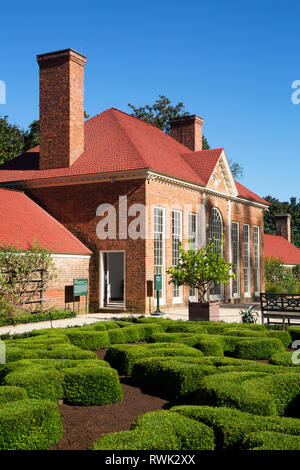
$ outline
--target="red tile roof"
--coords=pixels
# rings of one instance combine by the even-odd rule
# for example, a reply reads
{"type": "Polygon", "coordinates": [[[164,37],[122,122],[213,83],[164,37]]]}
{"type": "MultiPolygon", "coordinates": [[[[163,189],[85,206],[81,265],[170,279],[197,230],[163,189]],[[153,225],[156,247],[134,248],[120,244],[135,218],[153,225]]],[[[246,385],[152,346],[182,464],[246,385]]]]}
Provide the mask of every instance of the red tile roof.
{"type": "Polygon", "coordinates": [[[91,254],[91,251],[62,225],[51,216],[22,192],[5,189],[0,189],[0,245],[13,243],[24,250],[28,250],[32,248],[32,244],[36,241],[41,245],[57,254],[91,254]]]}
{"type": "MultiPolygon", "coordinates": [[[[39,147],[38,146],[8,162],[0,167],[0,182],[31,180],[47,178],[116,172],[121,171],[144,169],[148,169],[183,180],[205,186],[209,179],[221,154],[222,149],[216,149],[193,152],[154,126],[113,108],[111,108],[85,122],[85,148],[83,153],[70,168],[46,170],[38,170],[39,147]]],[[[240,185],[241,189],[241,197],[254,201],[265,203],[260,197],[240,185]]]]}
{"type": "Polygon", "coordinates": [[[283,259],[284,264],[300,264],[300,249],[299,249],[291,243],[288,242],[284,237],[275,235],[264,234],[264,255],[283,259]]]}

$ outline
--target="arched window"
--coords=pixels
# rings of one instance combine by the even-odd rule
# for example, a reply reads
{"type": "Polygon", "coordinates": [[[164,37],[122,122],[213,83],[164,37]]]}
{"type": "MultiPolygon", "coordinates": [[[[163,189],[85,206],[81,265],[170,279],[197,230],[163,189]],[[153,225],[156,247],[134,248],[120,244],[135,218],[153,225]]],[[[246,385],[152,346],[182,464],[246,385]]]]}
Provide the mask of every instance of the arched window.
{"type": "MultiPolygon", "coordinates": [[[[212,208],[209,221],[209,242],[214,238],[216,243],[221,243],[223,232],[223,224],[222,217],[220,211],[216,208],[212,208]]],[[[210,294],[212,298],[221,298],[223,295],[223,286],[219,283],[213,283],[210,288],[210,294]]]]}
{"type": "Polygon", "coordinates": [[[223,232],[223,225],[222,218],[220,212],[217,208],[213,208],[210,215],[209,226],[209,240],[210,240],[214,237],[216,242],[221,242],[221,240],[223,232]]]}

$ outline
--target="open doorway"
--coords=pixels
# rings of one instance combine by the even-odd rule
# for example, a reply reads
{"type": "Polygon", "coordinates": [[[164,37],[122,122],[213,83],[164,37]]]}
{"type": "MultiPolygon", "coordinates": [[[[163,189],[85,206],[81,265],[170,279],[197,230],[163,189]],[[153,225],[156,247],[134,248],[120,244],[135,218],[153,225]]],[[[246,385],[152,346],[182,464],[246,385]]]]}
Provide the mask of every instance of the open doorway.
{"type": "Polygon", "coordinates": [[[103,307],[125,307],[125,251],[106,251],[101,253],[101,278],[102,290],[101,288],[102,296],[101,303],[103,307]]]}

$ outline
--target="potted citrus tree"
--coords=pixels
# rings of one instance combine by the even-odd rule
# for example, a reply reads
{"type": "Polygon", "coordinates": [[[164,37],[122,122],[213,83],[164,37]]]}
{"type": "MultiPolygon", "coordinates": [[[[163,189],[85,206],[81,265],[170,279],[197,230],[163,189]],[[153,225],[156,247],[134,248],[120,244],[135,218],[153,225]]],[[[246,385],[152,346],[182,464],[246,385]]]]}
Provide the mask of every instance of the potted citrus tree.
{"type": "Polygon", "coordinates": [[[220,283],[227,285],[230,279],[236,277],[232,270],[235,265],[226,262],[222,254],[223,239],[218,243],[213,239],[203,248],[198,250],[192,249],[184,250],[181,245],[179,246],[180,258],[178,264],[167,269],[167,272],[170,276],[170,283],[179,286],[185,285],[192,289],[196,289],[198,293],[198,302],[189,302],[189,320],[206,320],[219,321],[219,300],[210,301],[206,298],[210,288],[213,283],[220,283]]]}

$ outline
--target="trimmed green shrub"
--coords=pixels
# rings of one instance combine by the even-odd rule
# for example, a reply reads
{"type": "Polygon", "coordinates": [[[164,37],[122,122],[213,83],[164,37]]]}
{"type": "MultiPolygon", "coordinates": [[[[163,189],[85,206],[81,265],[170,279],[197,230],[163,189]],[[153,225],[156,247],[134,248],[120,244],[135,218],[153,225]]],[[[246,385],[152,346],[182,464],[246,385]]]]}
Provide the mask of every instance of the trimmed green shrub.
{"type": "Polygon", "coordinates": [[[177,412],[185,416],[201,422],[214,429],[217,449],[240,449],[246,436],[253,432],[264,431],[280,432],[286,434],[300,436],[300,419],[272,416],[259,416],[237,410],[224,407],[196,406],[186,405],[184,406],[178,406],[171,408],[171,412],[177,412]]]}
{"type": "Polygon", "coordinates": [[[38,358],[39,356],[38,351],[30,350],[26,350],[8,345],[6,348],[6,361],[9,362],[16,361],[27,358],[31,359],[32,358],[38,358]]]}
{"type": "Polygon", "coordinates": [[[122,328],[122,331],[124,335],[126,344],[127,343],[135,343],[139,341],[144,340],[143,333],[142,335],[142,330],[139,325],[129,325],[131,326],[126,326],[122,328]]]}
{"type": "Polygon", "coordinates": [[[78,366],[78,367],[66,370],[64,377],[64,395],[67,402],[76,405],[102,405],[120,402],[123,398],[122,391],[117,371],[113,369],[105,367],[88,367],[78,366]]]}
{"type": "Polygon", "coordinates": [[[93,351],[105,348],[109,346],[110,342],[107,331],[85,331],[82,329],[74,329],[73,331],[69,331],[67,334],[71,343],[72,344],[85,350],[93,351]]]}
{"type": "Polygon", "coordinates": [[[150,336],[149,341],[152,342],[170,342],[181,343],[186,345],[192,347],[197,343],[197,335],[188,333],[169,333],[161,332],[159,333],[155,333],[150,336]]]}
{"type": "Polygon", "coordinates": [[[221,334],[237,336],[242,337],[258,337],[267,336],[268,331],[258,331],[245,328],[235,327],[231,327],[233,328],[228,328],[224,329],[222,333],[219,334],[221,334]]]}
{"type": "Polygon", "coordinates": [[[197,402],[202,405],[223,406],[231,407],[243,410],[258,415],[279,415],[288,414],[289,416],[298,417],[298,409],[300,394],[300,375],[291,373],[269,374],[264,372],[252,371],[239,371],[237,372],[227,372],[209,377],[204,378],[196,395],[197,402]]]}
{"type": "Polygon", "coordinates": [[[300,340],[300,326],[295,326],[291,327],[287,327],[287,330],[291,336],[292,340],[293,341],[300,340]]]}
{"type": "Polygon", "coordinates": [[[4,379],[4,384],[12,386],[21,387],[25,389],[29,398],[40,399],[48,399],[56,401],[63,398],[62,376],[58,371],[51,369],[47,370],[36,365],[27,368],[23,368],[11,373],[7,374],[4,379]]]}
{"type": "Polygon", "coordinates": [[[284,352],[285,348],[280,340],[275,338],[257,338],[255,339],[244,339],[239,341],[236,346],[234,352],[234,356],[238,358],[246,359],[259,360],[267,360],[271,358],[275,353],[280,352],[284,352]]]}
{"type": "Polygon", "coordinates": [[[133,364],[139,359],[150,357],[182,356],[198,357],[202,356],[202,352],[179,343],[153,343],[149,344],[145,344],[133,345],[125,344],[118,346],[112,346],[107,349],[105,359],[108,363],[122,375],[130,375],[132,370],[133,364]]]}
{"type": "MultiPolygon", "coordinates": [[[[269,361],[270,364],[278,365],[282,366],[295,367],[300,368],[300,364],[295,364],[297,363],[292,362],[292,358],[293,352],[291,351],[284,351],[286,352],[277,353],[273,355],[269,361]]],[[[299,360],[300,358],[300,350],[299,352],[299,360]]]]}
{"type": "Polygon", "coordinates": [[[178,343],[151,343],[153,344],[130,345],[126,345],[112,346],[108,348],[104,359],[114,368],[117,369],[120,375],[130,375],[134,364],[139,359],[150,357],[182,356],[198,357],[202,355],[201,351],[189,347],[178,343]]]}
{"type": "Polygon", "coordinates": [[[173,413],[169,411],[155,411],[140,416],[132,425],[132,430],[103,435],[94,445],[93,450],[205,450],[214,450],[214,433],[209,427],[195,421],[182,416],[178,420],[179,414],[173,413]]]}
{"type": "MultiPolygon", "coordinates": [[[[67,310],[67,311],[54,310],[45,312],[25,315],[15,319],[16,324],[23,324],[39,322],[46,321],[62,319],[68,318],[72,318],[76,316],[76,313],[67,310]]],[[[0,318],[0,326],[7,326],[11,325],[11,319],[7,318],[0,318]]]]}
{"type": "Polygon", "coordinates": [[[194,345],[195,348],[200,350],[201,351],[202,351],[205,356],[220,356],[220,357],[224,356],[224,350],[220,340],[219,340],[215,338],[210,338],[209,336],[207,337],[197,341],[194,345]]]}
{"type": "Polygon", "coordinates": [[[114,329],[119,329],[120,327],[121,326],[114,321],[109,321],[109,320],[107,321],[97,321],[97,322],[92,324],[93,329],[97,330],[95,331],[100,331],[114,329]]]}
{"type": "Polygon", "coordinates": [[[17,386],[0,386],[0,405],[1,405],[8,402],[22,400],[28,398],[27,394],[25,389],[17,386]]]}
{"type": "Polygon", "coordinates": [[[133,366],[132,375],[132,380],[134,384],[147,390],[156,393],[169,399],[175,399],[181,397],[185,397],[190,395],[198,389],[204,376],[217,373],[217,368],[213,366],[196,364],[185,362],[181,362],[174,358],[149,358],[137,361],[133,366]]]}
{"type": "Polygon", "coordinates": [[[114,344],[121,344],[126,342],[124,333],[123,332],[124,329],[120,328],[115,328],[117,329],[111,329],[107,331],[110,343],[113,345],[114,344]]]}
{"type": "Polygon", "coordinates": [[[300,436],[295,436],[278,432],[267,432],[261,431],[259,432],[251,433],[243,440],[242,446],[244,450],[285,450],[283,451],[292,450],[300,450],[300,436]]]}
{"type": "Polygon", "coordinates": [[[0,450],[46,450],[51,448],[60,440],[63,431],[61,418],[57,403],[47,400],[31,400],[27,400],[13,401],[0,406],[0,450]]]}
{"type": "Polygon", "coordinates": [[[290,346],[292,342],[292,338],[289,332],[288,331],[280,330],[269,330],[267,334],[270,337],[279,339],[281,341],[285,347],[289,347],[290,346]]]}

